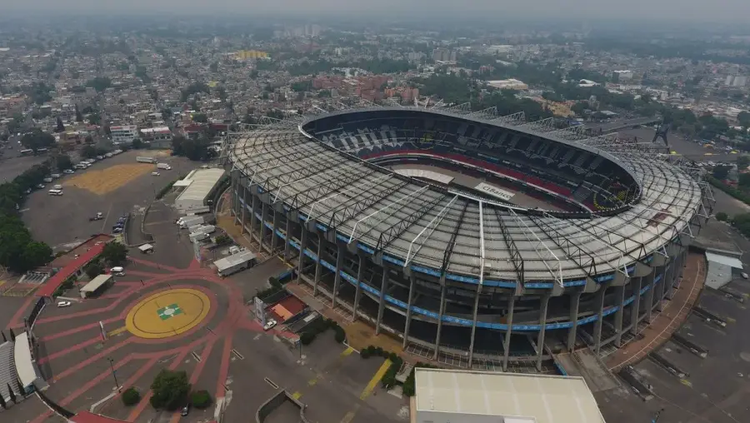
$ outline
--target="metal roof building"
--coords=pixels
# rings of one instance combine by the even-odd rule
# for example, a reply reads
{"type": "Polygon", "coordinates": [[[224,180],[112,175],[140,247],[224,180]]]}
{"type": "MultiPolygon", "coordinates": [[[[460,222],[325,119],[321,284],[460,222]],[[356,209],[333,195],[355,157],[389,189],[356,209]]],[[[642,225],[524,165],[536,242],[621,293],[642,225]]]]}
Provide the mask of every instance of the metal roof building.
{"type": "Polygon", "coordinates": [[[582,377],[572,377],[507,373],[415,368],[416,395],[413,400],[411,413],[416,423],[445,423],[452,422],[477,423],[603,423],[604,421],[593,395],[582,377]]]}
{"type": "Polygon", "coordinates": [[[741,271],[743,267],[742,261],[738,258],[729,254],[721,254],[717,252],[708,251],[705,253],[708,264],[708,269],[706,277],[706,285],[714,289],[718,289],[727,284],[733,279],[733,269],[738,269],[741,271]]]}
{"type": "Polygon", "coordinates": [[[206,206],[206,201],[225,173],[223,169],[212,168],[210,169],[202,169],[194,170],[183,179],[184,182],[178,180],[183,185],[190,181],[188,186],[177,198],[175,201],[176,208],[184,213],[202,209],[206,206]]]}
{"type": "MultiPolygon", "coordinates": [[[[17,383],[18,377],[15,367],[14,358],[14,342],[8,341],[0,344],[0,396],[5,400],[6,404],[10,402],[10,395],[8,391],[8,385],[12,388],[16,387],[17,383]]],[[[16,392],[17,397],[20,397],[21,392],[16,392]]]]}
{"type": "Polygon", "coordinates": [[[109,274],[103,274],[97,276],[82,288],[80,290],[81,297],[85,298],[95,293],[101,288],[108,283],[113,280],[113,276],[109,274]]]}

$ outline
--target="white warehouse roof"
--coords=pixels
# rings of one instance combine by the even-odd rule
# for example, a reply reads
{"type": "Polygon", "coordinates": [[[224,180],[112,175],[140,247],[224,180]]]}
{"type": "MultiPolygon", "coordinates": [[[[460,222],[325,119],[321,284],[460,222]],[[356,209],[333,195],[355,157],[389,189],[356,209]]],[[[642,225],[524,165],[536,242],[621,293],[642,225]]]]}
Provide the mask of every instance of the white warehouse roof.
{"type": "Polygon", "coordinates": [[[416,394],[415,405],[418,422],[420,411],[426,414],[437,413],[496,416],[504,417],[506,421],[515,419],[540,423],[603,423],[604,421],[593,395],[582,378],[575,377],[508,373],[415,368],[416,394]]]}
{"type": "Polygon", "coordinates": [[[218,260],[213,263],[216,265],[218,271],[221,272],[240,264],[256,259],[256,255],[249,251],[245,251],[235,254],[234,254],[218,260]]]}
{"type": "Polygon", "coordinates": [[[95,292],[102,286],[112,279],[113,276],[109,274],[100,274],[88,283],[82,288],[81,287],[80,292],[85,293],[91,293],[95,292]]]}
{"type": "Polygon", "coordinates": [[[210,193],[225,173],[224,169],[214,168],[202,169],[195,170],[186,176],[183,181],[191,181],[187,187],[177,198],[175,203],[178,208],[187,203],[199,203],[203,204],[210,193]]]}

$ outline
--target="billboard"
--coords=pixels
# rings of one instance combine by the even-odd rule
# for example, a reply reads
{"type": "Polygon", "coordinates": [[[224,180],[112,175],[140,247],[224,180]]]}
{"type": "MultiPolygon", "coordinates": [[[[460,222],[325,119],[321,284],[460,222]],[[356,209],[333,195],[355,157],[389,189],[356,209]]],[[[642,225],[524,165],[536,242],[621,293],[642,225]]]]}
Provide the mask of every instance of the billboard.
{"type": "Polygon", "coordinates": [[[256,317],[259,321],[262,326],[266,326],[266,321],[265,304],[260,298],[256,297],[254,299],[254,305],[256,317]]]}
{"type": "Polygon", "coordinates": [[[474,188],[477,190],[485,193],[500,199],[506,201],[510,200],[515,194],[491,185],[484,183],[480,183],[474,188]]]}

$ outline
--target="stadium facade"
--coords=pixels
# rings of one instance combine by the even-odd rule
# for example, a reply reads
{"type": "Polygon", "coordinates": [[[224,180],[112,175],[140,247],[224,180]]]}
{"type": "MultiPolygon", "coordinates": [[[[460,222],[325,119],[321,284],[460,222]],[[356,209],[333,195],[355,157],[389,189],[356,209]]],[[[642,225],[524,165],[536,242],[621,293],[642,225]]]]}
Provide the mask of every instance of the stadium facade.
{"type": "Polygon", "coordinates": [[[694,168],[650,147],[605,137],[589,138],[576,128],[556,129],[553,120],[526,122],[522,114],[500,117],[492,110],[472,113],[465,109],[375,107],[331,112],[263,126],[231,136],[224,153],[231,167],[233,211],[237,222],[268,253],[282,254],[296,269],[303,287],[352,319],[370,321],[377,333],[389,332],[402,339],[404,346],[435,357],[447,353],[469,367],[490,363],[506,370],[509,363],[522,362],[541,368],[550,351],[587,345],[597,352],[631,340],[678,287],[689,243],[713,205],[709,191],[694,168]],[[532,200],[533,207],[513,201],[513,194],[532,200]],[[393,170],[411,166],[409,172],[393,170]]]}

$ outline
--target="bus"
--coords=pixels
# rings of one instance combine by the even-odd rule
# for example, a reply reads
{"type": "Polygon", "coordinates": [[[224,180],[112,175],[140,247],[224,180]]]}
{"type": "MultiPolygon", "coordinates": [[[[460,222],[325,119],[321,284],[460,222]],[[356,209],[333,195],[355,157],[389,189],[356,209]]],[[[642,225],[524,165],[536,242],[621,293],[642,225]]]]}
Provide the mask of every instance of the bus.
{"type": "Polygon", "coordinates": [[[20,152],[21,155],[24,156],[31,155],[35,152],[31,149],[22,149],[20,152]]]}

